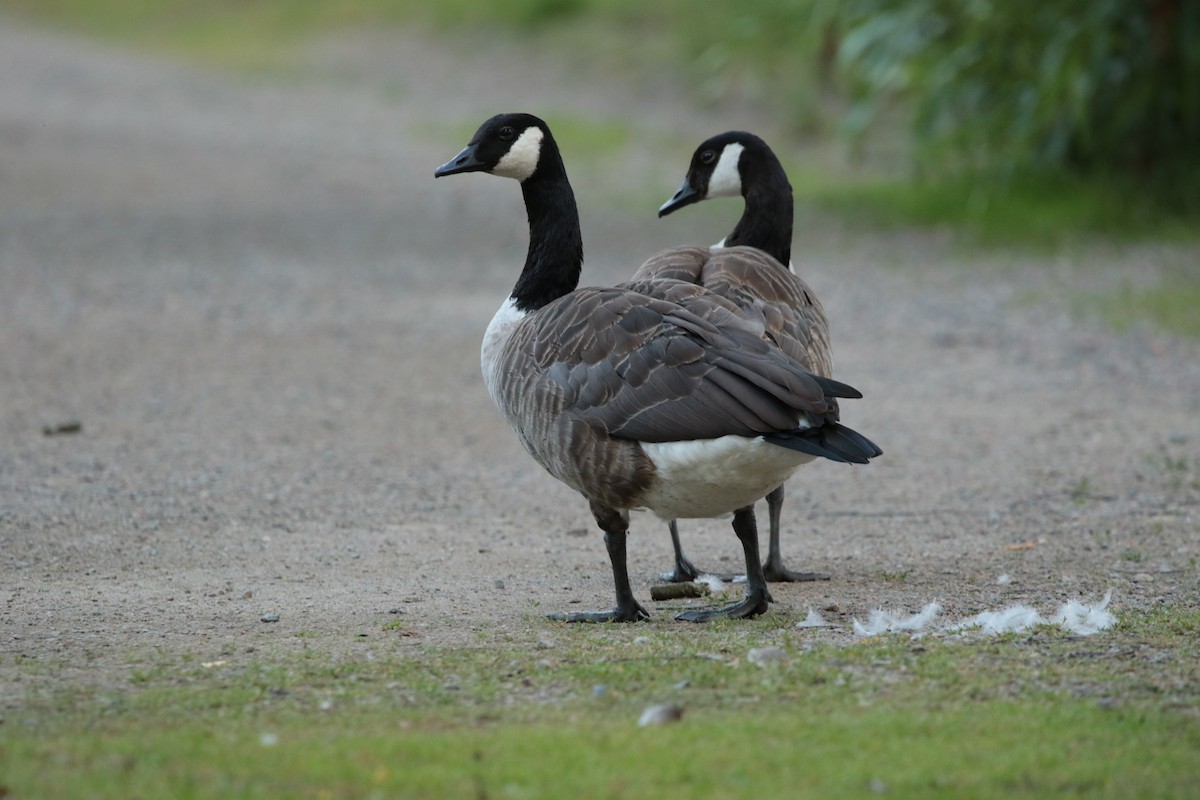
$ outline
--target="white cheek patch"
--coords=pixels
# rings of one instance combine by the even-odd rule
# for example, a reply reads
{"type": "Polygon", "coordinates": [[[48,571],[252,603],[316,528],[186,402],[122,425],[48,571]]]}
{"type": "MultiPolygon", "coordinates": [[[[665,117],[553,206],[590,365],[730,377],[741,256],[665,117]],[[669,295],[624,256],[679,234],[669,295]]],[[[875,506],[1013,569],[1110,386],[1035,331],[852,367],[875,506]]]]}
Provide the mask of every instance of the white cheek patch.
{"type": "Polygon", "coordinates": [[[542,129],[532,125],[523,132],[491,171],[493,175],[512,178],[522,182],[531,176],[537,168],[543,136],[542,129]]]}
{"type": "Polygon", "coordinates": [[[732,196],[740,196],[742,192],[741,178],[738,165],[744,146],[738,143],[731,143],[724,148],[709,181],[706,197],[710,198],[732,196]]]}

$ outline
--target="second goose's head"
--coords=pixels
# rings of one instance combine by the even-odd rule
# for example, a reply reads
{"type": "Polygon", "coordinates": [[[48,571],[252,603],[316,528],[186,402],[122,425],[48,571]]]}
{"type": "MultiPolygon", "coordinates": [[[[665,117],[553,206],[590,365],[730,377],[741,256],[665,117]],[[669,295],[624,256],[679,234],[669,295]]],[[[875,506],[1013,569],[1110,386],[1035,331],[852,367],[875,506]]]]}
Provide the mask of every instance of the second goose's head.
{"type": "Polygon", "coordinates": [[[662,217],[678,209],[699,201],[719,197],[744,196],[747,188],[770,176],[783,173],[782,167],[770,147],[759,137],[745,131],[730,131],[710,138],[701,144],[694,152],[685,179],[677,192],[660,207],[658,214],[662,217]]]}
{"type": "Polygon", "coordinates": [[[507,113],[494,116],[482,124],[465,148],[453,158],[435,170],[435,177],[479,171],[503,177],[513,178],[523,183],[537,174],[557,167],[561,170],[561,159],[556,145],[546,123],[538,117],[523,113],[507,113]]]}

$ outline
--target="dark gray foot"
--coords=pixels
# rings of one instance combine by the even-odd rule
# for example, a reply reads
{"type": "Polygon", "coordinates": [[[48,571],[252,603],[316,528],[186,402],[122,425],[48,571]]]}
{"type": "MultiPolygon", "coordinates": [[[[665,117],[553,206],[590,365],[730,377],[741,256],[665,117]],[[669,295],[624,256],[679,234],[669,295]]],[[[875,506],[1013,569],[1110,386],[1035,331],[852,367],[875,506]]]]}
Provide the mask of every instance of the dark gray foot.
{"type": "Polygon", "coordinates": [[[699,570],[689,561],[685,558],[681,558],[676,561],[674,571],[670,572],[664,572],[659,574],[660,580],[670,583],[677,583],[692,582],[703,573],[699,570]]]}
{"type": "Polygon", "coordinates": [[[781,511],[784,498],[784,486],[781,485],[766,496],[770,518],[769,556],[763,567],[765,579],[769,582],[801,582],[830,580],[830,575],[824,573],[808,572],[793,572],[783,565],[780,548],[780,525],[781,511]]]}
{"type": "Polygon", "coordinates": [[[706,622],[714,619],[731,618],[750,618],[766,612],[772,599],[765,580],[759,556],[756,524],[752,505],[734,512],[733,527],[743,547],[746,565],[747,583],[747,596],[743,601],[729,606],[713,609],[700,609],[683,612],[675,619],[692,622],[706,622]]]}
{"type": "Polygon", "coordinates": [[[780,562],[773,563],[769,561],[764,567],[764,574],[767,582],[796,582],[827,581],[832,578],[828,573],[807,572],[795,572],[788,569],[780,562]]]}
{"type": "Polygon", "coordinates": [[[592,501],[591,508],[598,524],[605,533],[605,542],[613,572],[616,601],[616,606],[610,611],[569,613],[548,615],[549,619],[571,623],[634,622],[651,618],[648,611],[635,600],[629,580],[626,562],[627,514],[620,510],[592,501]]]}
{"type": "Polygon", "coordinates": [[[609,611],[579,612],[564,614],[551,614],[547,616],[549,620],[573,623],[636,622],[649,619],[651,615],[639,604],[635,602],[631,608],[615,608],[609,611]]]}
{"type": "Polygon", "coordinates": [[[770,599],[769,596],[763,597],[748,596],[745,600],[729,606],[713,609],[699,609],[687,611],[679,614],[674,618],[681,621],[696,622],[706,622],[718,619],[727,619],[750,618],[765,613],[768,609],[770,599]]]}

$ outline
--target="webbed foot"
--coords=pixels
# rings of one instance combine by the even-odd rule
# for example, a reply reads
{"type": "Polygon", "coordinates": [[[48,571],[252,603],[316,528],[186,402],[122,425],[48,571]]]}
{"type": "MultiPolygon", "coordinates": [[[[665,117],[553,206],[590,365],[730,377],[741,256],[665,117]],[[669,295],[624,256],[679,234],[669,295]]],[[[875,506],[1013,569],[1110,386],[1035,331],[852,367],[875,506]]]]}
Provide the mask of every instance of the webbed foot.
{"type": "Polygon", "coordinates": [[[634,602],[632,606],[628,608],[618,607],[608,611],[578,612],[548,615],[548,619],[569,623],[637,622],[651,618],[648,611],[638,603],[634,602]]]}
{"type": "Polygon", "coordinates": [[[827,581],[831,579],[830,574],[814,572],[797,572],[789,570],[780,562],[769,562],[764,567],[764,574],[767,582],[798,582],[827,581]]]}
{"type": "Polygon", "coordinates": [[[715,609],[698,609],[686,611],[677,615],[675,619],[682,621],[695,622],[707,622],[716,619],[729,619],[750,618],[765,613],[768,609],[770,598],[768,594],[756,596],[756,593],[751,593],[741,602],[715,609]]]}
{"type": "Polygon", "coordinates": [[[733,528],[742,545],[747,569],[747,595],[743,601],[724,607],[713,609],[699,609],[686,611],[676,616],[677,620],[692,622],[703,622],[721,618],[750,618],[766,612],[772,599],[763,574],[763,569],[759,557],[757,531],[752,505],[734,511],[733,528]]]}

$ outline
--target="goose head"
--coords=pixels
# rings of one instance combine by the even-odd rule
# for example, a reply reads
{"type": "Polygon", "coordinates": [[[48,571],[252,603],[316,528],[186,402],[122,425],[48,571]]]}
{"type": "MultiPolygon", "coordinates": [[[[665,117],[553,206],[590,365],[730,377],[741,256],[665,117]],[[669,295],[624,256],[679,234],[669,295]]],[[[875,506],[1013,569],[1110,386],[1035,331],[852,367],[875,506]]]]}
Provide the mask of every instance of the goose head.
{"type": "Polygon", "coordinates": [[[743,215],[733,230],[717,246],[751,246],[767,252],[782,264],[790,266],[793,225],[793,193],[785,171],[771,148],[759,137],[745,131],[731,131],[709,138],[694,151],[685,179],[677,192],[659,208],[658,215],[662,217],[688,205],[711,198],[741,196],[744,200],[743,215]]]}
{"type": "Polygon", "coordinates": [[[512,178],[520,182],[529,224],[529,243],[525,265],[510,298],[514,308],[522,312],[533,311],[577,288],[583,260],[582,240],[577,206],[558,147],[546,123],[538,117],[523,113],[507,113],[494,116],[481,125],[464,149],[434,171],[435,178],[455,174],[477,172],[512,178]]]}
{"type": "Polygon", "coordinates": [[[552,156],[557,156],[557,148],[546,123],[538,117],[523,113],[507,113],[494,116],[483,123],[463,150],[435,170],[434,178],[468,172],[482,172],[503,177],[513,178],[523,183],[534,176],[552,156]]]}
{"type": "Polygon", "coordinates": [[[743,131],[729,131],[707,139],[694,152],[685,178],[678,191],[659,208],[658,215],[662,217],[690,204],[711,198],[745,196],[748,187],[762,179],[757,176],[783,172],[777,158],[766,143],[756,135],[743,131]]]}

